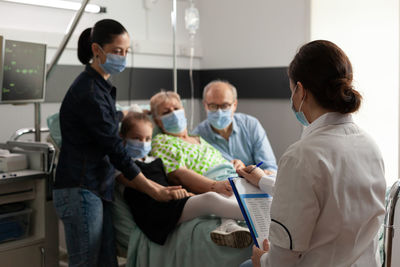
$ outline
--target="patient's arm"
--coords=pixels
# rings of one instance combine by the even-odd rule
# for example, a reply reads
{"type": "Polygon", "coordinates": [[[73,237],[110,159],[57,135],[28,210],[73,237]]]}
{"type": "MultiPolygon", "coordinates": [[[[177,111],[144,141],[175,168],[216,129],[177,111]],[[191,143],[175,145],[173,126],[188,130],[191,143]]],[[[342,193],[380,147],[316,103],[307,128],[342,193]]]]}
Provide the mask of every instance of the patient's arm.
{"type": "Polygon", "coordinates": [[[245,167],[246,167],[244,163],[239,159],[234,159],[232,160],[231,161],[231,162],[233,165],[235,169],[236,170],[241,169],[245,167]]]}
{"type": "Polygon", "coordinates": [[[186,188],[191,192],[198,193],[203,193],[207,192],[212,191],[223,194],[228,196],[232,195],[232,189],[228,181],[215,181],[208,178],[184,167],[181,167],[176,170],[168,174],[168,178],[171,183],[184,186],[186,188]]]}

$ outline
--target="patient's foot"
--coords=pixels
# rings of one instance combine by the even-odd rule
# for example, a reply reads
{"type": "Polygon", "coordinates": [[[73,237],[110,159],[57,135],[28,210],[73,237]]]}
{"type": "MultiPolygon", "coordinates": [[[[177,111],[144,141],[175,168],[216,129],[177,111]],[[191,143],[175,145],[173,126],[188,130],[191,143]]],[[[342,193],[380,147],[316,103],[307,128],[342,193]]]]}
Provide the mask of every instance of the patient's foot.
{"type": "Polygon", "coordinates": [[[221,225],[210,233],[210,236],[213,242],[221,246],[226,246],[234,248],[241,248],[248,247],[252,242],[252,238],[250,232],[247,228],[239,226],[236,221],[230,219],[228,220],[224,220],[221,225]]]}

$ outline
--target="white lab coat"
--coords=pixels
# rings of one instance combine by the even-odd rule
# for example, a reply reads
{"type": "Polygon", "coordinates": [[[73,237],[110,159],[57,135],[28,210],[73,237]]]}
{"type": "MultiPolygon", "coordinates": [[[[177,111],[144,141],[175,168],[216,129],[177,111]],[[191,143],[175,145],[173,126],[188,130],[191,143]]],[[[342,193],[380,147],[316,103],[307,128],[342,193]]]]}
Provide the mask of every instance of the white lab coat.
{"type": "Polygon", "coordinates": [[[379,265],[379,256],[377,248],[377,232],[383,221],[385,189],[384,166],[381,154],[374,141],[353,122],[351,115],[345,115],[338,113],[327,113],[320,117],[304,130],[301,140],[290,146],[279,161],[274,198],[271,208],[271,218],[275,221],[271,223],[269,239],[270,243],[270,251],[262,256],[261,260],[262,266],[276,266],[338,267],[361,266],[366,267],[379,265]]]}

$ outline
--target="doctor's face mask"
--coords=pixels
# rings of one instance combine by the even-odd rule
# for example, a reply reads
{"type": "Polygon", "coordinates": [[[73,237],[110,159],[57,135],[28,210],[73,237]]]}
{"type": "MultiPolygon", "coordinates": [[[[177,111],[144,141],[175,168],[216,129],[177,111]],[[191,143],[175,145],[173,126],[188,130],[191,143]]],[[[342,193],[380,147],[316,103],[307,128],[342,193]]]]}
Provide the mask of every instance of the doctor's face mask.
{"type": "Polygon", "coordinates": [[[106,57],[106,61],[103,63],[98,63],[105,73],[112,74],[120,73],[121,72],[125,69],[126,65],[126,56],[119,55],[110,53],[105,53],[105,51],[100,47],[102,46],[98,46],[99,48],[106,57]]]}
{"type": "Polygon", "coordinates": [[[293,111],[296,117],[296,118],[302,125],[307,126],[309,125],[309,123],[306,118],[304,114],[301,110],[304,100],[304,96],[300,104],[299,111],[296,111],[293,102],[293,96],[295,93],[298,87],[297,82],[296,85],[293,91],[292,95],[290,99],[290,103],[292,111],[293,111]]]}

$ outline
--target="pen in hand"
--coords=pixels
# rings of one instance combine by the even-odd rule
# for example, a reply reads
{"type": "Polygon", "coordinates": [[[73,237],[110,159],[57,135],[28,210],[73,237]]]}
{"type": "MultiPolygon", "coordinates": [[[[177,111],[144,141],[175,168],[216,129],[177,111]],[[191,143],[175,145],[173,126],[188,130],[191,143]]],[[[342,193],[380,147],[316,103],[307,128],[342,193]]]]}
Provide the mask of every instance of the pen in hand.
{"type": "Polygon", "coordinates": [[[256,168],[261,166],[263,163],[263,161],[260,162],[249,171],[249,173],[253,172],[256,168]]]}

